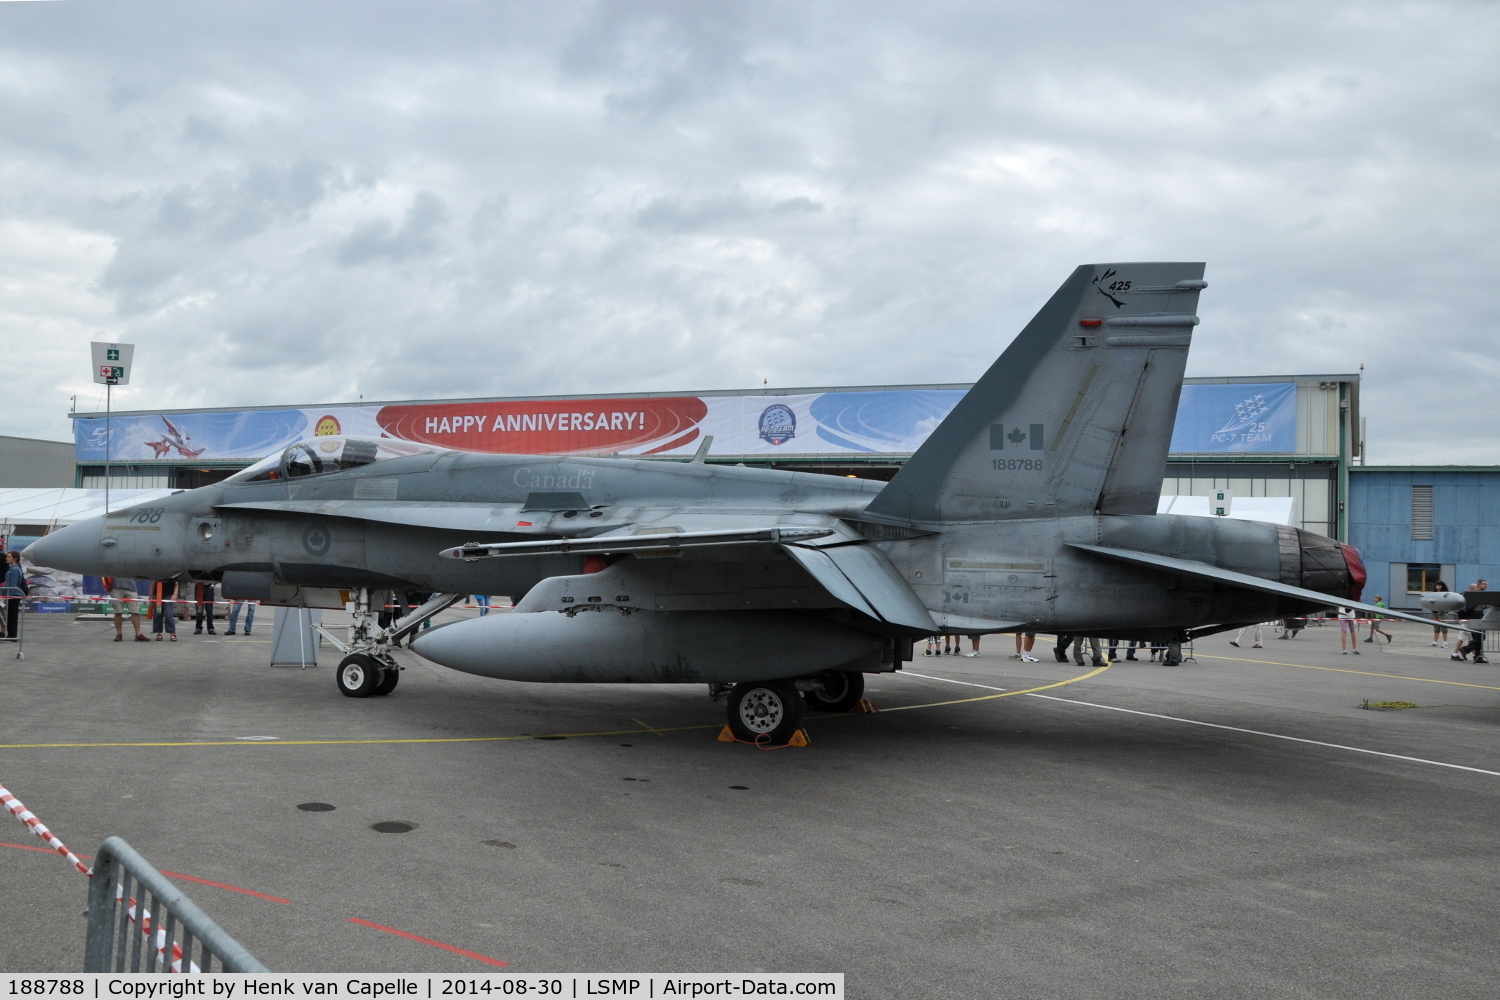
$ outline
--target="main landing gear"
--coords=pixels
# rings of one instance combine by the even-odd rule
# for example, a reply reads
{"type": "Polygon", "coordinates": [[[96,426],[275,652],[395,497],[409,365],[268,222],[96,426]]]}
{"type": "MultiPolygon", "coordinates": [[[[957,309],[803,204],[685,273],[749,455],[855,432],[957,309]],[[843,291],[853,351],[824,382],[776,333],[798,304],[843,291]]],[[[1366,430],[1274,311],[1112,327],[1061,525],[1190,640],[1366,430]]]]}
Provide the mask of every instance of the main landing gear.
{"type": "Polygon", "coordinates": [[[726,703],[729,730],[737,740],[769,746],[785,746],[802,726],[804,701],[808,708],[822,712],[848,712],[858,706],[864,693],[864,676],[860,672],[829,670],[808,677],[767,681],[742,682],[731,687],[727,685],[710,685],[710,696],[726,703]]]}

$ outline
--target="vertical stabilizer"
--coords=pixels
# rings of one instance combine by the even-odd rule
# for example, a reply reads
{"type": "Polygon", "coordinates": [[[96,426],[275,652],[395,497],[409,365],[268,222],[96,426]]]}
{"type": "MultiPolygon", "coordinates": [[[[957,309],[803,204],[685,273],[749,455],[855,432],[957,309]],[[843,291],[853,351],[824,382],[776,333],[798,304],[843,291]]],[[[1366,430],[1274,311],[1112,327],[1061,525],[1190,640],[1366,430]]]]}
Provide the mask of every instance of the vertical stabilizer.
{"type": "Polygon", "coordinates": [[[867,509],[880,516],[923,522],[1003,519],[1095,513],[1138,514],[1155,513],[1196,314],[1204,263],[1153,263],[1094,264],[1078,267],[867,509]]]}

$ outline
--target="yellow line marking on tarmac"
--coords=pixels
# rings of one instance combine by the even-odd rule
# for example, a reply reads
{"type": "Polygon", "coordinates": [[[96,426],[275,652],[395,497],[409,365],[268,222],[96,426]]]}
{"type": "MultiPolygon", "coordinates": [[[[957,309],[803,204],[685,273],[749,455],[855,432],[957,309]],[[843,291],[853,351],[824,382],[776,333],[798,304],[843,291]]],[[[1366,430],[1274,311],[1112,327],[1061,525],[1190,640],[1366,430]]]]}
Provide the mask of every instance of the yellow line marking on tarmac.
{"type": "MultiPolygon", "coordinates": [[[[486,737],[351,739],[255,741],[189,741],[1,744],[0,749],[166,747],[213,747],[218,746],[263,747],[318,745],[389,744],[435,744],[516,741],[537,739],[536,734],[486,737]]],[[[1106,665],[1076,677],[1032,688],[970,698],[881,709],[881,713],[973,703],[1043,691],[1087,680],[1110,668],[1106,665]]],[[[659,735],[674,732],[722,728],[723,723],[669,727],[651,727],[632,719],[650,731],[659,735]]],[[[597,737],[640,734],[638,729],[547,734],[543,736],[584,737],[597,737]]],[[[856,717],[851,715],[823,715],[819,719],[839,719],[856,717]]]]}
{"type": "Polygon", "coordinates": [[[1500,690],[1500,687],[1495,686],[1404,675],[1399,675],[1342,668],[1337,668],[1235,657],[1198,654],[1203,658],[1286,666],[1317,670],[1328,671],[1404,680],[1494,690],[1500,690]]]}
{"type": "Polygon", "coordinates": [[[636,718],[632,718],[631,720],[650,732],[660,736],[664,735],[660,729],[652,727],[651,726],[636,718]]]}

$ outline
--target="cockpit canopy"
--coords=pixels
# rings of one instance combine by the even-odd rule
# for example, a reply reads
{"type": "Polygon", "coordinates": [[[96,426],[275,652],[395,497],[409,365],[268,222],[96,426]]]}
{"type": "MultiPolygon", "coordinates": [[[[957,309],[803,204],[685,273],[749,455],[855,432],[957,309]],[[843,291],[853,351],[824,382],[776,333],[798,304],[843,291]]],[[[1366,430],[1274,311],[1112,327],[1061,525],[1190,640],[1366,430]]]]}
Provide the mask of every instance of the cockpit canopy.
{"type": "Polygon", "coordinates": [[[225,482],[256,482],[300,478],[346,470],[393,458],[443,452],[449,449],[395,439],[331,435],[316,437],[295,443],[276,455],[269,456],[228,478],[225,482]]]}

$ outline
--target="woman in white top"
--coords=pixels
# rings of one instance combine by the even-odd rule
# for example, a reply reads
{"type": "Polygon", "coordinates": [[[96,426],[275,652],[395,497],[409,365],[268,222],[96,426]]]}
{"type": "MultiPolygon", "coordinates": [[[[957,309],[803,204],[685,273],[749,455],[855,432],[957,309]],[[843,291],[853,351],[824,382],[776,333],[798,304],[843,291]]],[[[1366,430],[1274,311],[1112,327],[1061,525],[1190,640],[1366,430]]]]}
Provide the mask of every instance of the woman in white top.
{"type": "Polygon", "coordinates": [[[1356,614],[1353,608],[1338,606],[1337,611],[1340,628],[1340,635],[1342,655],[1347,655],[1351,652],[1355,655],[1359,655],[1356,614]]]}

